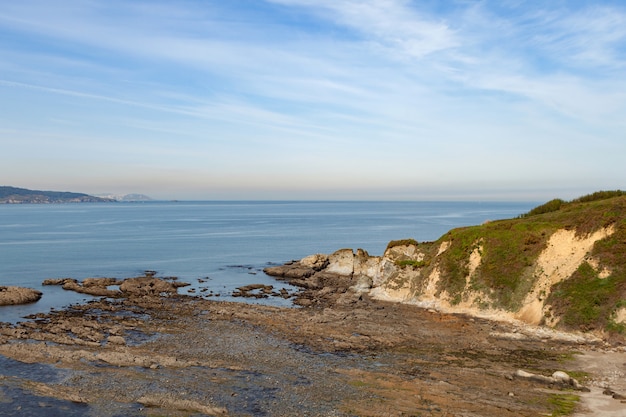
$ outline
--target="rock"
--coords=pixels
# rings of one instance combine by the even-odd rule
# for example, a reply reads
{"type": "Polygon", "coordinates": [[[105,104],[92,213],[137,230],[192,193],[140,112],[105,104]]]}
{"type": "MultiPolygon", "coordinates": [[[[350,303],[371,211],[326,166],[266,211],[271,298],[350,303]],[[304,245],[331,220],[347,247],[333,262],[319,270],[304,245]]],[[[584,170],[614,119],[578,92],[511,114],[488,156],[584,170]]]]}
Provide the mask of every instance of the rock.
{"type": "Polygon", "coordinates": [[[354,271],[354,254],[352,249],[342,249],[335,252],[329,256],[329,264],[325,270],[325,272],[331,273],[343,276],[351,276],[354,271]]]}
{"type": "Polygon", "coordinates": [[[38,301],[42,297],[42,293],[40,291],[28,288],[19,287],[11,286],[0,286],[0,306],[13,305],[17,305],[31,303],[38,301]]]}
{"type": "Polygon", "coordinates": [[[260,298],[266,298],[273,293],[273,286],[269,285],[261,284],[251,284],[246,286],[238,287],[232,294],[233,297],[260,298]]]}
{"type": "Polygon", "coordinates": [[[569,384],[571,380],[571,377],[566,373],[562,371],[557,371],[552,374],[552,378],[557,382],[559,382],[565,384],[569,384]]]}
{"type": "Polygon", "coordinates": [[[113,278],[89,278],[80,283],[74,279],[66,279],[63,285],[63,290],[74,291],[79,293],[97,296],[115,297],[120,295],[119,290],[109,290],[107,286],[116,284],[118,281],[113,278]]]}
{"type": "Polygon", "coordinates": [[[124,338],[120,336],[109,336],[107,340],[108,345],[109,344],[116,345],[126,345],[126,342],[124,338]]]}
{"type": "Polygon", "coordinates": [[[549,385],[557,384],[562,385],[571,386],[576,390],[588,392],[589,389],[579,384],[577,380],[571,377],[566,373],[562,371],[557,371],[553,373],[551,377],[530,373],[522,370],[517,370],[513,376],[517,378],[525,379],[549,385]]]}
{"type": "Polygon", "coordinates": [[[329,259],[327,255],[323,254],[315,254],[306,257],[299,261],[301,265],[307,268],[311,268],[315,270],[319,271],[323,269],[328,265],[329,259]]]}
{"type": "Polygon", "coordinates": [[[373,282],[373,281],[371,277],[366,275],[359,275],[356,280],[356,283],[350,288],[357,293],[363,293],[370,292],[368,291],[372,288],[373,282]]]}
{"type": "Polygon", "coordinates": [[[227,409],[199,403],[195,401],[180,399],[168,394],[152,394],[140,397],[137,402],[145,406],[154,407],[159,407],[169,409],[175,409],[183,411],[199,412],[200,413],[210,415],[214,415],[227,414],[227,409]]]}
{"type": "Polygon", "coordinates": [[[118,285],[121,281],[116,278],[87,278],[82,281],[82,286],[86,288],[93,287],[106,287],[112,285],[118,285]]]}
{"type": "Polygon", "coordinates": [[[70,281],[77,282],[77,280],[70,278],[60,278],[56,279],[45,279],[42,283],[42,285],[46,286],[59,285],[63,285],[67,282],[70,281]]]}
{"type": "Polygon", "coordinates": [[[129,278],[124,280],[120,285],[120,289],[125,295],[142,296],[146,295],[151,296],[155,296],[168,295],[177,293],[177,287],[179,286],[172,283],[161,279],[148,276],[143,277],[129,278]]]}
{"type": "Polygon", "coordinates": [[[266,274],[270,276],[286,278],[291,279],[300,279],[307,278],[313,275],[316,271],[312,268],[304,266],[299,262],[290,263],[280,266],[267,267],[263,270],[266,274]]]}
{"type": "Polygon", "coordinates": [[[354,304],[362,300],[362,295],[351,291],[347,291],[339,296],[336,301],[336,304],[339,305],[345,306],[349,305],[354,304]]]}
{"type": "Polygon", "coordinates": [[[301,297],[294,300],[294,304],[303,307],[308,307],[312,305],[313,303],[313,301],[311,299],[307,298],[301,298],[301,297]]]}
{"type": "Polygon", "coordinates": [[[354,258],[354,269],[353,274],[357,276],[361,275],[369,277],[373,281],[377,277],[381,275],[380,271],[381,269],[381,258],[379,257],[370,256],[367,251],[362,249],[358,249],[354,258]]]}

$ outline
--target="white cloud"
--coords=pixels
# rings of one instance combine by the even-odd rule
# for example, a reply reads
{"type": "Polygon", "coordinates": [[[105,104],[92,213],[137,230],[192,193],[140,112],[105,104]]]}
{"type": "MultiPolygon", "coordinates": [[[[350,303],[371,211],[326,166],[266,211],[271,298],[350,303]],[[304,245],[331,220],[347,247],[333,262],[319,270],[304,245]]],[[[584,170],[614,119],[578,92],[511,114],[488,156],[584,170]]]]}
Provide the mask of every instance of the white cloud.
{"type": "MultiPolygon", "coordinates": [[[[26,137],[50,130],[60,143],[65,131],[68,145],[79,160],[86,150],[76,142],[93,129],[102,150],[110,143],[128,142],[127,153],[141,158],[141,148],[150,143],[154,167],[176,170],[177,175],[212,176],[219,170],[239,188],[250,177],[276,187],[335,182],[345,188],[362,181],[382,189],[402,183],[402,187],[465,184],[516,181],[541,183],[541,178],[568,177],[568,166],[591,160],[610,147],[610,161],[625,148],[622,140],[626,116],[626,82],[623,78],[625,40],[624,9],[597,6],[568,10],[546,3],[542,8],[489,2],[413,2],[398,0],[271,0],[246,9],[232,2],[93,2],[8,2],[0,5],[0,27],[13,35],[0,43],[0,53],[11,62],[0,62],[3,126],[26,137]],[[551,156],[537,152],[538,147],[565,155],[561,162],[550,161],[551,156]],[[588,139],[604,144],[602,149],[578,151],[588,139]]],[[[603,172],[604,164],[591,164],[589,171],[603,172]]]]}
{"type": "Polygon", "coordinates": [[[363,38],[390,50],[395,50],[400,53],[415,58],[421,58],[436,52],[456,47],[460,43],[454,31],[441,19],[430,18],[421,16],[407,1],[399,0],[377,0],[363,1],[353,0],[343,1],[323,0],[319,1],[309,0],[269,0],[275,3],[284,5],[306,7],[320,14],[325,18],[352,29],[361,34],[363,38]]]}

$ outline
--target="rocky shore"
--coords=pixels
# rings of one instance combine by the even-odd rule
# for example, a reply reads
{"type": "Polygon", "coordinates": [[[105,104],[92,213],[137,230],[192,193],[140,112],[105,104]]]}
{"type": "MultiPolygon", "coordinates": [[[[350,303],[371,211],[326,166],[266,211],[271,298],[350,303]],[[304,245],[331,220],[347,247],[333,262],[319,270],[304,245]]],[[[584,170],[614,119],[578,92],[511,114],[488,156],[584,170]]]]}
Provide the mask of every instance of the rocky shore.
{"type": "MultiPolygon", "coordinates": [[[[36,316],[17,324],[0,324],[0,353],[5,371],[0,376],[0,397],[5,415],[41,415],[43,409],[64,410],[64,415],[133,416],[188,416],[192,415],[269,416],[374,416],[409,415],[432,416],[512,416],[562,415],[573,412],[591,416],[601,406],[604,416],[624,415],[626,363],[624,348],[593,339],[462,315],[448,314],[411,305],[374,300],[367,294],[372,282],[328,268],[328,258],[313,256],[265,271],[302,289],[293,299],[298,308],[281,308],[262,305],[216,301],[176,293],[183,284],[174,279],[155,278],[154,274],[123,280],[112,279],[60,280],[45,283],[100,296],[91,302],[36,316]],[[20,370],[37,363],[37,373],[20,370]],[[604,359],[587,362],[595,354],[604,359]]],[[[285,296],[262,284],[238,289],[239,297],[285,296]]]]}
{"type": "Polygon", "coordinates": [[[42,293],[40,291],[29,288],[25,288],[13,286],[0,286],[0,306],[15,305],[32,303],[38,301],[42,297],[42,293]]]}

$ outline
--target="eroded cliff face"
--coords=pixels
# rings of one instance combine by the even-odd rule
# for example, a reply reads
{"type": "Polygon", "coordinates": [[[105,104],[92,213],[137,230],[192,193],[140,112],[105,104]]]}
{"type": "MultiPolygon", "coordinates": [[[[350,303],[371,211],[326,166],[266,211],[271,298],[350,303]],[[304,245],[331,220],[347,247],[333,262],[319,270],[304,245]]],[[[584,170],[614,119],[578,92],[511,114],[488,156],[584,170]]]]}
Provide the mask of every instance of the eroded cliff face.
{"type": "MultiPolygon", "coordinates": [[[[363,250],[342,249],[330,255],[316,254],[303,259],[301,264],[315,267],[317,271],[342,276],[352,284],[352,289],[358,292],[365,292],[377,299],[414,304],[447,312],[462,313],[502,320],[519,320],[532,325],[544,324],[553,327],[558,326],[561,316],[553,311],[549,299],[556,285],[571,278],[583,263],[591,265],[600,280],[611,276],[611,268],[592,256],[592,249],[596,243],[613,235],[616,230],[614,224],[586,234],[580,234],[573,230],[559,229],[544,237],[543,243],[531,242],[540,245],[540,250],[535,251],[535,256],[524,259],[523,271],[518,272],[513,295],[509,294],[503,299],[503,291],[498,292],[487,284],[486,274],[491,266],[485,263],[485,252],[497,250],[485,247],[485,239],[479,238],[465,246],[460,258],[458,252],[454,254],[453,237],[443,236],[439,241],[423,243],[409,242],[391,243],[382,256],[370,256],[363,250]],[[461,271],[461,278],[453,282],[448,276],[451,270],[461,271]]],[[[611,320],[618,325],[626,323],[626,310],[623,306],[613,311],[611,320]]]]}

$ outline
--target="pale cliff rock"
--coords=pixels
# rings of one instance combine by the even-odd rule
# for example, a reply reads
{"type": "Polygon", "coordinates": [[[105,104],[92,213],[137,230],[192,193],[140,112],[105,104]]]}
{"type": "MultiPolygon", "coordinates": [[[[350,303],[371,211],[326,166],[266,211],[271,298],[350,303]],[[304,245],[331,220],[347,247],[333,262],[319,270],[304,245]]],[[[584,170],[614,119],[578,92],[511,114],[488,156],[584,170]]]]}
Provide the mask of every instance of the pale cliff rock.
{"type": "MultiPolygon", "coordinates": [[[[329,255],[316,254],[277,268],[268,268],[270,275],[290,277],[299,274],[309,282],[314,282],[319,286],[323,284],[315,277],[333,275],[350,279],[352,289],[358,293],[368,292],[372,297],[384,300],[410,303],[447,312],[456,312],[495,319],[516,320],[535,325],[540,324],[555,325],[559,320],[548,321],[544,319],[550,306],[544,304],[553,285],[570,277],[582,263],[590,259],[590,252],[595,242],[613,234],[614,228],[610,226],[581,237],[571,230],[556,230],[532,267],[534,283],[518,309],[513,311],[498,307],[489,288],[477,286],[476,281],[482,262],[483,244],[482,240],[475,241],[464,264],[459,266],[466,272],[464,286],[453,295],[447,286],[441,262],[451,262],[446,258],[452,242],[444,239],[437,243],[423,245],[416,242],[390,244],[382,256],[371,256],[364,250],[341,249],[329,255]]],[[[615,322],[626,322],[626,309],[616,313],[615,322]]],[[[603,267],[592,261],[593,266],[601,272],[603,267]]]]}
{"type": "Polygon", "coordinates": [[[352,249],[342,249],[335,252],[329,256],[329,264],[324,271],[335,274],[342,276],[352,276],[354,271],[355,259],[354,254],[352,249]]]}
{"type": "Polygon", "coordinates": [[[587,236],[577,236],[575,230],[559,230],[552,235],[548,242],[548,246],[539,256],[535,273],[537,280],[534,286],[524,301],[524,306],[516,313],[516,318],[532,324],[539,324],[546,313],[545,308],[545,301],[554,285],[566,279],[575,272],[589,254],[594,244],[598,241],[609,236],[614,233],[615,228],[611,226],[597,231],[587,236]]]}

